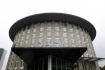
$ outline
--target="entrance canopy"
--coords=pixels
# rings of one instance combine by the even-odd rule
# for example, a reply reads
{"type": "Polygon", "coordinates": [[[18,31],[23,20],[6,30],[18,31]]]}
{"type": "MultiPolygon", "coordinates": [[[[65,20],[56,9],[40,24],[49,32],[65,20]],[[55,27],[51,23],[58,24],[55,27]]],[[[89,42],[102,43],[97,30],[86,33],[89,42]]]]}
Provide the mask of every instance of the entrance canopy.
{"type": "Polygon", "coordinates": [[[86,47],[13,47],[11,48],[13,52],[28,64],[29,64],[36,60],[49,55],[55,56],[62,59],[69,61],[72,63],[76,62],[82,55],[87,49],[86,47]]]}
{"type": "Polygon", "coordinates": [[[80,59],[84,61],[92,61],[96,62],[100,61],[105,60],[105,58],[101,58],[93,57],[81,57],[80,59]]]}

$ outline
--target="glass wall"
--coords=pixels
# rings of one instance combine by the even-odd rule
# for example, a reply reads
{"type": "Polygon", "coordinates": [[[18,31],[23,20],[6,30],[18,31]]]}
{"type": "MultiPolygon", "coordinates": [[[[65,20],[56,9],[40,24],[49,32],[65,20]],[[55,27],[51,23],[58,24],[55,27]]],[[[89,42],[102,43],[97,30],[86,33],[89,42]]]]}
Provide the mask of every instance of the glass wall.
{"type": "Polygon", "coordinates": [[[28,65],[28,70],[48,70],[48,57],[44,57],[44,58],[39,59],[34,62],[33,63],[28,65]]]}
{"type": "Polygon", "coordinates": [[[52,70],[73,70],[73,64],[68,61],[66,61],[56,57],[52,57],[52,70]]]}

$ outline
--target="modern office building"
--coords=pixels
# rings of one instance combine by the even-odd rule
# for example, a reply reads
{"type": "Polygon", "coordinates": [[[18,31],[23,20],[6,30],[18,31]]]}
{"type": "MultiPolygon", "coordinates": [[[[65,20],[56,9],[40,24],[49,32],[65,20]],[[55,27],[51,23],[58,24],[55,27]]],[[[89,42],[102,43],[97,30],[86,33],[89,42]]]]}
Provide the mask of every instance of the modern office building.
{"type": "Polygon", "coordinates": [[[96,35],[96,31],[94,27],[91,23],[84,19],[76,16],[67,14],[59,13],[41,13],[43,14],[38,14],[26,17],[18,21],[14,24],[12,26],[10,29],[9,34],[10,38],[13,42],[13,47],[12,45],[11,51],[7,65],[6,70],[99,70],[99,66],[97,62],[98,61],[103,59],[105,58],[100,58],[96,57],[96,56],[92,42],[94,39],[96,35]]]}
{"type": "Polygon", "coordinates": [[[5,51],[3,48],[0,48],[0,70],[1,70],[5,57],[6,53],[6,49],[5,51]]]}

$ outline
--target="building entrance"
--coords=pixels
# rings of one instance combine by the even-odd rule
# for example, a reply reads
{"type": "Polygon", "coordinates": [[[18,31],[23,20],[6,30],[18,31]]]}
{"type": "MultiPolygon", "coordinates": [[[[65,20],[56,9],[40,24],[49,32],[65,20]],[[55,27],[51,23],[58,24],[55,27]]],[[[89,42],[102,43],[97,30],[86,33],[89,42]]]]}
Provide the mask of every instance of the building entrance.
{"type": "Polygon", "coordinates": [[[28,70],[73,70],[73,64],[68,61],[67,61],[63,59],[58,58],[53,56],[47,56],[49,57],[44,57],[35,61],[34,63],[28,65],[28,70]]]}

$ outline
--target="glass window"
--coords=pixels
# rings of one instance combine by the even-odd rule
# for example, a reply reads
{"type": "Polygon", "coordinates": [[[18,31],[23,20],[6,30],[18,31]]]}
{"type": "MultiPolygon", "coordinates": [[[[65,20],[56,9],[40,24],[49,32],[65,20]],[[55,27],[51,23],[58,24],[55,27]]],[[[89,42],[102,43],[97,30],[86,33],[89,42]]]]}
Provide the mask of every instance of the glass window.
{"type": "Polygon", "coordinates": [[[77,35],[78,34],[78,30],[76,30],[77,35]]]}
{"type": "Polygon", "coordinates": [[[39,42],[42,42],[43,38],[39,38],[39,42]]]}
{"type": "Polygon", "coordinates": [[[35,43],[35,39],[32,39],[32,43],[35,43]]]}
{"type": "Polygon", "coordinates": [[[21,34],[24,35],[26,33],[24,32],[21,34]]]}
{"type": "Polygon", "coordinates": [[[80,39],[80,37],[81,36],[77,35],[77,39],[80,39]]]}
{"type": "Polygon", "coordinates": [[[49,42],[50,44],[51,38],[47,38],[47,42],[49,42]]]}
{"type": "Polygon", "coordinates": [[[50,43],[49,42],[45,42],[45,47],[50,47],[50,43]]]}
{"type": "Polygon", "coordinates": [[[77,41],[79,42],[79,45],[81,45],[81,41],[77,41]]]}
{"type": "Polygon", "coordinates": [[[23,42],[20,42],[20,46],[22,46],[23,42]]]}
{"type": "Polygon", "coordinates": [[[51,32],[47,32],[47,36],[51,36],[51,32]]]}
{"type": "Polygon", "coordinates": [[[35,36],[36,38],[36,34],[32,34],[33,39],[35,36]]]}
{"type": "Polygon", "coordinates": [[[72,47],[75,47],[75,45],[72,45],[72,47]]]}
{"type": "Polygon", "coordinates": [[[75,37],[74,36],[74,34],[70,34],[71,38],[75,37]]]}
{"type": "Polygon", "coordinates": [[[25,41],[25,45],[29,44],[27,43],[29,42],[25,41]]]}
{"type": "Polygon", "coordinates": [[[42,37],[43,35],[43,33],[39,33],[39,37],[42,37]]]}
{"type": "Polygon", "coordinates": [[[51,26],[51,22],[50,23],[49,21],[48,26],[51,26]]]}
{"type": "Polygon", "coordinates": [[[83,35],[83,32],[81,32],[81,35],[83,35]]]}
{"type": "Polygon", "coordinates": [[[34,47],[34,45],[31,45],[31,47],[34,47]]]}
{"type": "Polygon", "coordinates": [[[21,37],[21,40],[23,40],[23,37],[21,37]]]}
{"type": "Polygon", "coordinates": [[[22,59],[21,61],[21,67],[25,66],[24,65],[24,61],[22,59]]]}
{"type": "Polygon", "coordinates": [[[30,32],[30,30],[28,28],[27,34],[31,33],[30,32]]]}
{"type": "Polygon", "coordinates": [[[59,26],[59,23],[57,22],[55,22],[55,26],[59,26]]]}
{"type": "Polygon", "coordinates": [[[42,47],[42,42],[38,42],[37,45],[37,47],[42,47]]]}
{"type": "Polygon", "coordinates": [[[74,38],[73,40],[72,38],[71,41],[74,45],[75,41],[74,38]]]}
{"type": "Polygon", "coordinates": [[[63,31],[66,31],[66,28],[63,28],[63,31]]]}
{"type": "Polygon", "coordinates": [[[56,70],[56,57],[52,57],[52,70],[56,70]]]}
{"type": "Polygon", "coordinates": [[[18,65],[18,61],[15,62],[15,67],[19,66],[18,65]]]}
{"type": "Polygon", "coordinates": [[[36,29],[33,29],[33,32],[36,32],[36,29]]]}
{"type": "Polygon", "coordinates": [[[44,29],[45,28],[40,28],[40,31],[43,31],[44,29]]]}
{"type": "Polygon", "coordinates": [[[55,31],[59,31],[59,27],[55,27],[55,31]]]}
{"type": "Polygon", "coordinates": [[[84,40],[84,37],[81,38],[84,40]]]}
{"type": "Polygon", "coordinates": [[[20,38],[20,33],[19,36],[20,38]]]}
{"type": "Polygon", "coordinates": [[[55,32],[55,36],[59,36],[59,32],[55,32]]]}
{"type": "Polygon", "coordinates": [[[39,69],[37,70],[42,70],[43,66],[42,68],[43,64],[43,59],[40,59],[39,62],[39,67],[38,65],[39,69]]]}
{"type": "Polygon", "coordinates": [[[57,70],[61,70],[61,59],[57,59],[57,70]]]}
{"type": "Polygon", "coordinates": [[[29,35],[27,35],[26,38],[27,40],[29,37],[29,35]]]}
{"type": "Polygon", "coordinates": [[[17,39],[17,42],[19,42],[19,39],[17,39]]]}
{"type": "Polygon", "coordinates": [[[62,60],[62,70],[66,70],[65,62],[66,61],[62,60]]]}
{"type": "Polygon", "coordinates": [[[67,37],[67,33],[63,33],[63,37],[67,37]]]}
{"type": "Polygon", "coordinates": [[[70,32],[73,32],[73,29],[70,29],[70,32]]]}
{"type": "Polygon", "coordinates": [[[51,31],[51,27],[47,27],[47,31],[51,31]]]}

